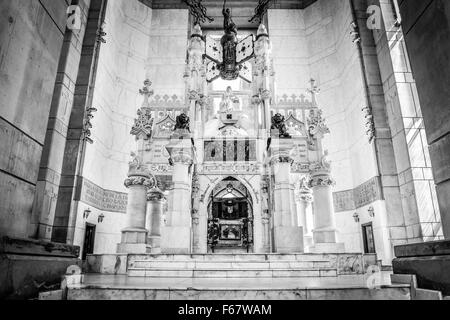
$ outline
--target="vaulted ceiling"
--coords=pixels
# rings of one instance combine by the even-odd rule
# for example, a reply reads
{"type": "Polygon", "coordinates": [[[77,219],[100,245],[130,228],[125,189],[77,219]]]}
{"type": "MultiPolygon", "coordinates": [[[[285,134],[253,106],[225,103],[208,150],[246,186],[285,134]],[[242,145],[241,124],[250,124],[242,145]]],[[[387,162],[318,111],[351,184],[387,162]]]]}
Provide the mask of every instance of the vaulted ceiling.
{"type": "MultiPolygon", "coordinates": [[[[227,0],[227,7],[232,8],[233,19],[239,28],[242,29],[256,28],[258,26],[247,21],[254,15],[255,8],[258,6],[258,0],[227,0]]],[[[221,11],[223,6],[223,0],[203,0],[202,3],[208,10],[208,15],[216,19],[212,24],[206,23],[204,27],[215,29],[215,28],[219,29],[222,27],[223,19],[221,11]]],[[[304,9],[318,0],[273,0],[270,9],[304,9]]],[[[181,0],[138,0],[155,9],[176,9],[187,8],[186,4],[181,0]]]]}

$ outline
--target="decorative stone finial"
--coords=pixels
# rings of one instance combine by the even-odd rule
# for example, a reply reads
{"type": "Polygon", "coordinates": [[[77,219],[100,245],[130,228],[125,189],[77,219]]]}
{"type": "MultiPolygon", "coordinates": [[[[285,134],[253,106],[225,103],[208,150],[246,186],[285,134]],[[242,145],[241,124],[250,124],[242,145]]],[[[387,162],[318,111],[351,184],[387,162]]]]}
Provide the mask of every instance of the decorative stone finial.
{"type": "Polygon", "coordinates": [[[325,120],[322,115],[323,111],[319,109],[312,109],[311,108],[310,113],[308,120],[309,133],[312,137],[317,138],[321,138],[318,136],[322,135],[322,136],[331,132],[325,123],[325,120]]]}
{"type": "Polygon", "coordinates": [[[195,24],[197,25],[194,25],[192,33],[192,36],[202,36],[203,34],[201,27],[199,24],[195,24]]]}
{"type": "Polygon", "coordinates": [[[257,38],[262,37],[262,36],[269,37],[269,36],[266,26],[264,24],[260,24],[258,29],[257,32],[257,38]]]}
{"type": "Polygon", "coordinates": [[[153,125],[153,120],[150,109],[148,108],[142,107],[144,108],[139,109],[137,113],[138,117],[136,119],[131,131],[131,135],[136,136],[137,140],[141,139],[148,140],[151,136],[153,125]]]}

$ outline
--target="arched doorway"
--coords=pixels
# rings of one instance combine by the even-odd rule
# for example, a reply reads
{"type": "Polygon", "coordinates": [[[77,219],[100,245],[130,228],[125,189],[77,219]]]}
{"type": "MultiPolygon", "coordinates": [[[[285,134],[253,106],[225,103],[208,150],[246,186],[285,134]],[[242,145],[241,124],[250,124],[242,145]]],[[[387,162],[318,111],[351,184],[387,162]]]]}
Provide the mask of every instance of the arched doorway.
{"type": "Polygon", "coordinates": [[[229,177],[220,182],[214,189],[210,197],[208,204],[208,251],[213,253],[236,252],[240,251],[253,252],[253,203],[252,198],[245,185],[235,178],[229,177]]]}

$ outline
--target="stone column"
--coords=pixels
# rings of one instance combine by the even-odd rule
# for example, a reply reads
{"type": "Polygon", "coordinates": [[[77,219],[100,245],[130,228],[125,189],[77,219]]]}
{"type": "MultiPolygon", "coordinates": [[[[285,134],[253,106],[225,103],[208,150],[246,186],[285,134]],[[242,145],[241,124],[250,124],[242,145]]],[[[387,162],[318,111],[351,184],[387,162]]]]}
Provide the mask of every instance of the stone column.
{"type": "Polygon", "coordinates": [[[268,209],[265,209],[263,212],[262,220],[263,228],[263,241],[264,251],[266,252],[270,252],[270,221],[271,217],[268,209]]]}
{"type": "Polygon", "coordinates": [[[314,246],[310,248],[310,252],[319,253],[341,253],[345,252],[344,243],[337,243],[337,232],[336,228],[334,207],[333,202],[332,187],[334,183],[328,170],[317,170],[311,176],[310,187],[312,188],[314,200],[314,228],[313,232],[314,246]]]}
{"type": "Polygon", "coordinates": [[[191,220],[192,188],[190,176],[190,167],[192,166],[194,153],[193,146],[191,141],[190,134],[186,133],[181,135],[174,135],[170,144],[166,147],[171,157],[171,161],[173,165],[173,194],[169,206],[170,210],[167,215],[167,222],[162,234],[161,248],[163,253],[170,254],[191,254],[191,220]]]}
{"type": "Polygon", "coordinates": [[[290,156],[290,152],[293,148],[293,143],[291,139],[273,139],[270,148],[271,159],[270,164],[275,178],[274,197],[275,210],[273,214],[273,218],[274,224],[273,228],[274,238],[274,250],[278,253],[304,253],[303,242],[303,228],[298,226],[298,221],[295,202],[293,195],[294,186],[291,180],[291,167],[293,160],[290,156]]]}
{"type": "Polygon", "coordinates": [[[161,253],[161,219],[162,217],[165,198],[164,193],[157,187],[148,190],[147,195],[147,216],[146,229],[149,230],[148,241],[147,243],[151,246],[151,253],[156,254],[161,253]]]}
{"type": "Polygon", "coordinates": [[[310,189],[301,188],[297,196],[298,218],[298,225],[303,228],[304,237],[304,241],[305,247],[310,247],[313,243],[313,239],[311,231],[313,231],[309,229],[309,222],[308,211],[313,201],[313,195],[310,189]]]}
{"type": "Polygon", "coordinates": [[[147,191],[147,189],[151,184],[150,176],[137,162],[134,170],[131,170],[128,178],[125,182],[125,186],[129,189],[128,197],[127,212],[126,210],[127,217],[126,228],[122,232],[122,240],[120,244],[118,244],[117,253],[136,254],[143,254],[147,253],[151,250],[147,245],[148,230],[146,228],[147,191]]]}

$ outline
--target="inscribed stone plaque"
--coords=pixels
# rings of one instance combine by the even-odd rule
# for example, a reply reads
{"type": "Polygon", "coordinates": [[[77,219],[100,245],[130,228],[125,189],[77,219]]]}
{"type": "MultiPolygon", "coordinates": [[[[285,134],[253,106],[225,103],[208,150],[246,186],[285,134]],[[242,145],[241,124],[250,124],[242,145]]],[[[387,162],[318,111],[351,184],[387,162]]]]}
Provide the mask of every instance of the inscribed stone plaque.
{"type": "Polygon", "coordinates": [[[80,201],[81,201],[99,210],[110,212],[126,213],[127,204],[127,195],[128,194],[104,189],[100,187],[86,179],[83,179],[82,186],[81,196],[80,201]]]}

